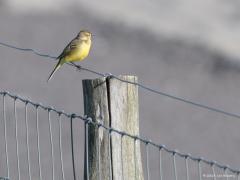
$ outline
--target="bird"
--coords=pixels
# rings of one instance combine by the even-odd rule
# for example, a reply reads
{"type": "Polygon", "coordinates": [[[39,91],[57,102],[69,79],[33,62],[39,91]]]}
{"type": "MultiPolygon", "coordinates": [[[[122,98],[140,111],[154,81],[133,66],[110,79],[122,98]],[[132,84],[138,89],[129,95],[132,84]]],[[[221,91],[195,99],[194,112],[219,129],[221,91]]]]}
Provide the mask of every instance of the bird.
{"type": "Polygon", "coordinates": [[[47,78],[47,82],[49,82],[55,73],[63,64],[68,62],[72,63],[77,61],[81,61],[85,59],[89,54],[91,48],[92,40],[92,34],[90,31],[86,30],[81,30],[73,40],[66,46],[62,52],[56,59],[59,59],[58,63],[55,66],[48,79],[47,78]]]}

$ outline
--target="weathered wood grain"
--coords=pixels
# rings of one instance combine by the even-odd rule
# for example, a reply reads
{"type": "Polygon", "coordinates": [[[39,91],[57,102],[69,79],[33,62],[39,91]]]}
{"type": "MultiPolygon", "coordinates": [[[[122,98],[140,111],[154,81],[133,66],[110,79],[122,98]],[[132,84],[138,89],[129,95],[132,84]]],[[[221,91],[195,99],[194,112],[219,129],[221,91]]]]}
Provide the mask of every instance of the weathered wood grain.
{"type": "MultiPolygon", "coordinates": [[[[109,78],[101,78],[93,80],[83,80],[84,106],[84,111],[86,115],[90,117],[96,122],[100,122],[109,127],[126,132],[133,135],[139,135],[138,88],[134,85],[125,83],[113,78],[107,77],[109,78]]],[[[126,136],[122,136],[116,133],[112,132],[110,138],[111,144],[109,149],[109,143],[108,132],[102,128],[98,128],[90,124],[88,138],[89,170],[89,180],[108,180],[110,177],[114,180],[144,180],[143,174],[141,158],[140,146],[139,142],[126,136]]],[[[119,78],[137,83],[137,77],[133,76],[119,76],[119,78]]]]}

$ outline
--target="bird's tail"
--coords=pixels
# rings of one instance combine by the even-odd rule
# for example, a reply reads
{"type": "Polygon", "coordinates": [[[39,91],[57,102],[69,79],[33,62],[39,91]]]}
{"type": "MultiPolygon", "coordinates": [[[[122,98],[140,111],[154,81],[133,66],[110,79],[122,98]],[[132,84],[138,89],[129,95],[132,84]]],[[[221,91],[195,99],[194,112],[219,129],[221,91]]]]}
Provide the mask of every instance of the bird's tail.
{"type": "Polygon", "coordinates": [[[55,66],[48,79],[47,82],[49,82],[55,73],[61,66],[62,64],[60,59],[59,61],[56,66],[55,66]]]}

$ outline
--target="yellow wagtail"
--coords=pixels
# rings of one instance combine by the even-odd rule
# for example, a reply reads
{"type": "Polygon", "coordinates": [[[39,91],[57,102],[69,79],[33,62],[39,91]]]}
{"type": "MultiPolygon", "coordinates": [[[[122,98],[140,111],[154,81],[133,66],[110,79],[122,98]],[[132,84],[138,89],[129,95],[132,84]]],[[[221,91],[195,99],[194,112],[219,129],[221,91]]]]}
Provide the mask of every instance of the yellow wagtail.
{"type": "Polygon", "coordinates": [[[69,62],[81,61],[87,57],[89,53],[91,45],[91,38],[92,34],[88,31],[85,30],[81,30],[75,38],[67,45],[63,51],[57,58],[59,60],[55,67],[51,73],[47,81],[49,81],[57,70],[61,67],[64,63],[69,62]]]}

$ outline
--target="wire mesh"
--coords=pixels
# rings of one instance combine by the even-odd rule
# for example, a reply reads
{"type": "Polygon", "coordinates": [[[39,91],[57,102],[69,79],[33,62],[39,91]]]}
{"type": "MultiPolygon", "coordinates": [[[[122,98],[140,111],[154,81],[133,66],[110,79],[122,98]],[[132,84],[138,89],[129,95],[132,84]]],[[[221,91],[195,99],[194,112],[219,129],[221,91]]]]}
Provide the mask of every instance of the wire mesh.
{"type": "MultiPolygon", "coordinates": [[[[82,179],[89,180],[89,167],[88,142],[88,128],[89,124],[93,125],[98,131],[100,128],[108,133],[108,148],[110,153],[111,145],[111,140],[112,133],[119,135],[121,146],[120,154],[121,158],[121,167],[122,179],[129,179],[125,174],[126,170],[123,165],[129,162],[125,162],[124,153],[122,153],[123,141],[126,137],[132,140],[134,148],[133,149],[135,169],[133,179],[138,179],[136,164],[138,160],[136,156],[137,141],[141,143],[143,169],[145,169],[144,175],[144,179],[158,179],[162,180],[169,179],[188,179],[204,179],[207,177],[214,179],[221,177],[228,179],[232,178],[239,179],[239,175],[240,171],[213,161],[172,150],[163,145],[159,145],[151,141],[138,136],[134,136],[123,131],[111,128],[97,122],[93,122],[90,118],[74,114],[69,114],[51,107],[42,105],[12,94],[7,92],[0,92],[2,103],[2,113],[0,122],[4,130],[1,134],[3,138],[1,150],[3,149],[2,156],[0,156],[0,167],[5,167],[0,170],[0,179],[24,179],[24,180],[31,179],[58,179],[62,180],[69,179],[82,179]],[[79,156],[74,150],[82,147],[76,147],[74,137],[73,126],[73,120],[79,120],[84,123],[85,135],[83,141],[85,153],[84,159],[85,167],[84,175],[77,174],[80,165],[76,161],[76,157],[79,156]],[[11,151],[8,140],[14,138],[15,147],[14,151],[11,151]],[[70,141],[68,148],[65,144],[67,138],[65,136],[66,132],[70,141]],[[6,101],[13,101],[13,109],[6,103],[6,101]],[[14,121],[14,128],[9,127],[9,121],[14,121]],[[62,123],[70,123],[67,130],[62,123]],[[33,136],[36,136],[36,143],[33,143],[33,136]],[[11,162],[12,158],[16,158],[15,164],[11,162]],[[15,133],[10,133],[11,128],[15,133]],[[21,132],[25,131],[25,137],[21,132]],[[20,122],[24,122],[22,126],[20,122]],[[27,150],[24,153],[23,149],[27,150]],[[36,123],[32,126],[33,122],[36,123]],[[36,164],[34,161],[36,158],[36,164]]],[[[101,146],[99,146],[97,151],[99,155],[98,163],[98,179],[101,179],[102,170],[101,166],[102,159],[100,151],[101,146]]],[[[110,161],[109,170],[109,180],[113,179],[111,156],[107,160],[110,161]]]]}
{"type": "MultiPolygon", "coordinates": [[[[59,112],[53,111],[50,107],[46,107],[40,104],[29,101],[5,92],[0,92],[2,104],[1,102],[0,126],[3,130],[0,134],[0,144],[1,142],[0,151],[1,154],[0,159],[0,179],[26,180],[35,179],[58,179],[63,180],[68,179],[72,179],[73,176],[72,171],[69,167],[69,161],[72,165],[72,158],[69,158],[71,154],[72,146],[68,147],[63,145],[63,139],[71,139],[70,129],[66,129],[66,124],[63,125],[63,112],[57,111],[59,112]],[[68,167],[64,169],[64,165],[68,167]],[[67,157],[69,160],[66,161],[67,157]]],[[[66,118],[70,120],[70,116],[65,116],[66,118]]],[[[70,121],[66,122],[70,124],[70,121]]]]}

